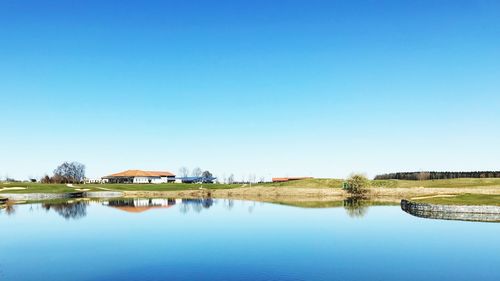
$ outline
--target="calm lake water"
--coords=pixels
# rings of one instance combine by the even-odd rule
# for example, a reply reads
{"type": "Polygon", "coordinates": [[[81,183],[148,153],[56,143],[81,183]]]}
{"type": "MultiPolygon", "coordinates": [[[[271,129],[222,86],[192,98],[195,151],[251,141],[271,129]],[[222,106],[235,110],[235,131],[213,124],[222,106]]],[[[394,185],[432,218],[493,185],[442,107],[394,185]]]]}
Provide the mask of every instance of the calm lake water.
{"type": "Polygon", "coordinates": [[[294,280],[500,280],[500,224],[422,219],[403,212],[399,206],[377,206],[361,209],[346,209],[342,207],[322,208],[305,208],[246,201],[214,200],[145,200],[88,202],[73,204],[45,204],[17,205],[12,208],[0,210],[0,281],[43,280],[294,280]]]}

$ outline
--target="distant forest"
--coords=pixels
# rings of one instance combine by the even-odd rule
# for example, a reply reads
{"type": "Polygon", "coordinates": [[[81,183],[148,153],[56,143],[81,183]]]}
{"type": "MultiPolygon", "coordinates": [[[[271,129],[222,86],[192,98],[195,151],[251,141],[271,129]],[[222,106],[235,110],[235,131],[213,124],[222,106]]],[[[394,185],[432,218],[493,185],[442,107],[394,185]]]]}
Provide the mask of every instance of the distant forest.
{"type": "Polygon", "coordinates": [[[375,178],[375,180],[386,180],[390,179],[405,180],[429,180],[446,179],[469,178],[500,178],[500,171],[477,171],[473,172],[407,172],[393,173],[378,175],[375,178]]]}

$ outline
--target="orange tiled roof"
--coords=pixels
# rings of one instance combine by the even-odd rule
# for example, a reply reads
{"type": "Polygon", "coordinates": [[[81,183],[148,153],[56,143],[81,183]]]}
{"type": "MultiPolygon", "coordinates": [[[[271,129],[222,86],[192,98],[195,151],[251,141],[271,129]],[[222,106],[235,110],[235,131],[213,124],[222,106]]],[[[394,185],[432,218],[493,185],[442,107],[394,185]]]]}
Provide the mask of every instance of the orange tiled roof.
{"type": "Polygon", "coordinates": [[[272,178],[272,181],[275,182],[284,182],[294,180],[309,179],[313,177],[287,177],[285,178],[272,178]]]}
{"type": "Polygon", "coordinates": [[[149,173],[154,174],[165,177],[166,176],[175,176],[175,175],[167,171],[148,171],[149,173]]]}
{"type": "Polygon", "coordinates": [[[152,171],[132,170],[127,170],[122,172],[109,175],[105,178],[120,177],[155,177],[164,176],[162,177],[169,176],[175,176],[175,175],[167,171],[152,171]]]}
{"type": "Polygon", "coordinates": [[[272,181],[275,182],[284,182],[290,180],[286,178],[272,178],[272,181]]]}

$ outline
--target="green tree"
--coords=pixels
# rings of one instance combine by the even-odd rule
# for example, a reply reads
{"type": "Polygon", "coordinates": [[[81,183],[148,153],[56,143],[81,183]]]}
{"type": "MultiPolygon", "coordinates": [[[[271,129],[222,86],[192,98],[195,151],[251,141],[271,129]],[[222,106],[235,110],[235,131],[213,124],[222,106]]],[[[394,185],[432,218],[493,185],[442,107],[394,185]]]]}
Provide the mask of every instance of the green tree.
{"type": "Polygon", "coordinates": [[[347,180],[345,186],[346,191],[352,196],[361,197],[365,195],[368,191],[369,184],[369,180],[363,175],[359,174],[352,174],[347,180]]]}
{"type": "Polygon", "coordinates": [[[211,178],[213,177],[212,173],[211,173],[207,170],[202,173],[202,177],[207,178],[211,178]]]}

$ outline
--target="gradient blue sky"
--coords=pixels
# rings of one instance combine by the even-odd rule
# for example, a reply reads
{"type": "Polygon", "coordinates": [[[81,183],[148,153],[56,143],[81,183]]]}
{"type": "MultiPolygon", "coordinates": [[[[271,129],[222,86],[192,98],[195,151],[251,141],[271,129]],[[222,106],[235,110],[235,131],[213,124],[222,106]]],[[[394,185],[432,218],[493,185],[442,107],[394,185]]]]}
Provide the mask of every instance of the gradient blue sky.
{"type": "Polygon", "coordinates": [[[234,174],[239,179],[252,173],[259,177],[290,176],[344,177],[353,172],[376,173],[411,170],[500,170],[500,1],[304,1],[269,0],[193,1],[29,1],[5,0],[0,2],[0,178],[6,175],[19,178],[38,177],[51,172],[61,161],[74,160],[86,164],[88,177],[96,177],[127,169],[177,170],[182,166],[207,168],[219,176],[234,174]]]}

